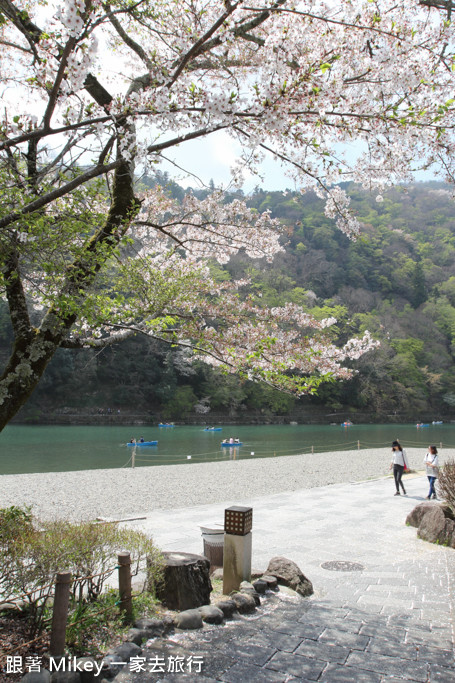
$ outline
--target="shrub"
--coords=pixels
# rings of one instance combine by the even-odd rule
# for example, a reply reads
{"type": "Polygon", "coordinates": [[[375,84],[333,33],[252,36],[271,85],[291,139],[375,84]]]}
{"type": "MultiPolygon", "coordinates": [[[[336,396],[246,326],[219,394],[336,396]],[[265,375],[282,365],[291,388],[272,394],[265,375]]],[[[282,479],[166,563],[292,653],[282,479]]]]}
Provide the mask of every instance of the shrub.
{"type": "Polygon", "coordinates": [[[33,637],[44,629],[48,603],[53,594],[55,576],[57,572],[70,571],[73,577],[72,590],[72,604],[74,609],[80,610],[83,604],[95,601],[101,594],[109,577],[117,570],[117,552],[128,551],[131,555],[131,569],[133,576],[142,570],[147,576],[149,585],[155,585],[160,573],[161,564],[160,556],[151,539],[141,532],[121,529],[116,525],[85,522],[78,524],[62,521],[44,523],[37,526],[28,509],[8,508],[0,511],[0,563],[2,567],[0,582],[0,597],[4,600],[23,600],[29,609],[30,633],[33,637]]]}
{"type": "Polygon", "coordinates": [[[455,513],[455,459],[449,459],[440,470],[438,482],[438,491],[441,497],[455,513]]]}
{"type": "Polygon", "coordinates": [[[125,626],[123,622],[123,616],[118,605],[118,592],[111,589],[105,592],[94,602],[77,603],[70,612],[68,620],[66,635],[66,645],[74,656],[97,656],[108,647],[114,634],[118,635],[125,631],[125,626]]]}
{"type": "Polygon", "coordinates": [[[21,508],[17,506],[12,506],[8,508],[0,509],[0,551],[11,544],[18,536],[29,533],[32,528],[32,516],[30,507],[21,508]]]}

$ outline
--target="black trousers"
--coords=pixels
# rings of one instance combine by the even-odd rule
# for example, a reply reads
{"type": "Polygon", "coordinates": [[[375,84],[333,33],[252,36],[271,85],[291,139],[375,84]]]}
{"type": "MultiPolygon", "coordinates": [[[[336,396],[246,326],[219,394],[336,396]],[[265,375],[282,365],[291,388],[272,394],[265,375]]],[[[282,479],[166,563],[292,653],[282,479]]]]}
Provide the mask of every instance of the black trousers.
{"type": "Polygon", "coordinates": [[[402,477],[404,469],[404,466],[396,464],[394,464],[393,469],[394,478],[396,487],[396,491],[399,492],[399,487],[400,485],[404,493],[405,493],[405,489],[403,484],[402,481],[402,477]]]}

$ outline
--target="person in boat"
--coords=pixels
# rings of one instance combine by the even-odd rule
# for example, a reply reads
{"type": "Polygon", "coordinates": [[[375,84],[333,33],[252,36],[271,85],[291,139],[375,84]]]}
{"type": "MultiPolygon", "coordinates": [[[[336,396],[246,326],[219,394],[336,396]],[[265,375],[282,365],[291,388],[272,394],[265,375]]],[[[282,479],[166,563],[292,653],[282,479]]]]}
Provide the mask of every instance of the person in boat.
{"type": "Polygon", "coordinates": [[[141,437],[139,441],[140,443],[144,443],[144,441],[145,441],[143,437],[141,437]]]}
{"type": "Polygon", "coordinates": [[[235,443],[234,439],[235,438],[231,437],[230,436],[229,443],[235,443]]]}
{"type": "Polygon", "coordinates": [[[131,438],[130,441],[130,443],[136,443],[136,440],[133,438],[131,438]]]}
{"type": "Polygon", "coordinates": [[[241,442],[240,441],[239,438],[235,438],[234,442],[237,443],[241,442]]]}

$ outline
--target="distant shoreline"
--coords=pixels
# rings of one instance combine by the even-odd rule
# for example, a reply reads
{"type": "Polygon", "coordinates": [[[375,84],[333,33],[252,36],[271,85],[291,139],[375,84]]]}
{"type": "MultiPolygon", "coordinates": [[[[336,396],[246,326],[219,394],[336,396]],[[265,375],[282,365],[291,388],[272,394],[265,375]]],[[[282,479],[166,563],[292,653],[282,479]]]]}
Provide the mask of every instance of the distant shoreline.
{"type": "MultiPolygon", "coordinates": [[[[176,465],[162,465],[151,467],[123,468],[30,474],[0,475],[0,507],[31,505],[34,515],[41,519],[67,519],[72,521],[89,520],[100,517],[114,519],[143,515],[157,509],[169,510],[200,505],[226,503],[230,505],[249,502],[255,498],[287,491],[297,491],[326,485],[358,482],[388,476],[391,457],[390,447],[347,451],[331,451],[323,453],[176,465]]],[[[406,448],[411,469],[422,472],[426,448],[406,448]]],[[[442,464],[447,457],[455,457],[455,448],[440,450],[442,464]]],[[[394,487],[391,479],[391,492],[394,487]]]]}
{"type": "MultiPolygon", "coordinates": [[[[122,414],[99,414],[95,415],[71,413],[73,414],[53,416],[47,419],[30,417],[18,418],[11,421],[10,425],[15,427],[26,426],[119,426],[134,426],[157,427],[160,422],[172,421],[176,426],[202,426],[221,425],[225,426],[272,425],[276,426],[283,425],[327,426],[338,425],[353,419],[346,414],[322,416],[308,416],[306,420],[301,416],[297,417],[283,416],[270,416],[264,417],[254,416],[249,419],[243,418],[229,418],[225,416],[214,416],[210,419],[165,420],[154,416],[122,414]]],[[[353,425],[398,424],[416,424],[416,417],[399,415],[389,415],[379,416],[375,415],[376,419],[372,420],[370,415],[356,415],[353,425]]],[[[440,420],[445,424],[455,424],[455,420],[448,416],[440,420]]],[[[423,417],[420,421],[432,425],[433,419],[423,417]]]]}

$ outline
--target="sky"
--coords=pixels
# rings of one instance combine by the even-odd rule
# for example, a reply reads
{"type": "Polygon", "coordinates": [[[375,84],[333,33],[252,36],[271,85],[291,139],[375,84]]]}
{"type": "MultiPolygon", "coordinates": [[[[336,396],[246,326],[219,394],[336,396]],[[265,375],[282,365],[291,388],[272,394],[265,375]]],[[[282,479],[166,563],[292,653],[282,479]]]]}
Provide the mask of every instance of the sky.
{"type": "MultiPolygon", "coordinates": [[[[230,168],[235,164],[240,148],[225,132],[221,131],[211,135],[209,138],[190,141],[175,149],[168,155],[178,164],[164,163],[159,170],[166,171],[181,187],[200,187],[207,186],[212,178],[217,187],[222,186],[226,188],[231,180],[230,168]],[[189,169],[191,174],[186,173],[189,169]]],[[[274,159],[271,154],[267,154],[261,166],[261,177],[245,172],[245,181],[242,188],[245,193],[251,193],[258,185],[262,190],[273,191],[298,190],[293,180],[286,175],[286,165],[274,159]]],[[[351,163],[360,155],[363,143],[355,142],[348,146],[342,146],[347,158],[351,163]]],[[[430,170],[414,173],[415,181],[421,181],[434,180],[437,176],[430,170]]]]}
{"type": "MultiPolygon", "coordinates": [[[[209,138],[190,141],[175,149],[168,155],[177,163],[177,167],[171,163],[164,163],[159,169],[169,172],[170,176],[183,187],[197,187],[202,183],[207,186],[212,178],[217,187],[221,185],[225,188],[231,181],[230,169],[234,166],[237,158],[240,153],[240,146],[223,131],[211,134],[209,138]],[[190,169],[191,175],[184,172],[190,169]]],[[[270,153],[266,153],[265,159],[260,167],[261,176],[253,175],[246,171],[244,175],[245,179],[242,189],[247,193],[252,192],[258,186],[265,190],[298,190],[293,180],[286,175],[286,164],[274,159],[270,153]]],[[[352,161],[360,152],[360,144],[355,144],[349,149],[348,157],[352,161]]]]}

